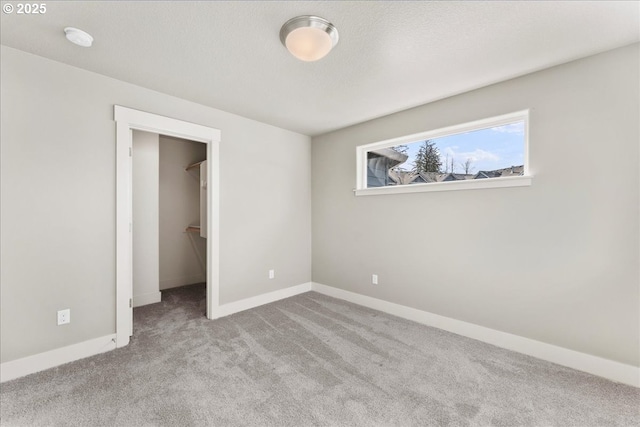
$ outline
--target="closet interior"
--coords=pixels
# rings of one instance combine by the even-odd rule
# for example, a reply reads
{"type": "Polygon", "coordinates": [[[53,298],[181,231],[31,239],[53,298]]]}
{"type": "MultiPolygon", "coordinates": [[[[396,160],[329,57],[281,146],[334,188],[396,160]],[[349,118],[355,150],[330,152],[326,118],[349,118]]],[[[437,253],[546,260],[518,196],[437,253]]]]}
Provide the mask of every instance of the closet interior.
{"type": "Polygon", "coordinates": [[[162,298],[162,291],[183,286],[206,283],[207,269],[207,171],[206,144],[140,131],[133,131],[132,184],[133,213],[132,229],[133,251],[133,308],[160,302],[162,298]]]}

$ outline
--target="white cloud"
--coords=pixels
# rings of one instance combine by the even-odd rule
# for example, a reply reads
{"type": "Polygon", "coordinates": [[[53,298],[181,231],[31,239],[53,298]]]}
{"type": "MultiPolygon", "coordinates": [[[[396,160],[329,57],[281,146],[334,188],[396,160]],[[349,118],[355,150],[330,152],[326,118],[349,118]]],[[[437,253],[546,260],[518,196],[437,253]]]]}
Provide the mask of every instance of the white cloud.
{"type": "Polygon", "coordinates": [[[499,156],[494,153],[480,149],[475,149],[474,151],[464,152],[457,152],[451,147],[447,147],[441,155],[441,157],[443,163],[446,159],[448,153],[449,159],[453,158],[457,161],[466,161],[466,159],[470,159],[474,162],[487,161],[498,161],[500,160],[499,156]]]}
{"type": "Polygon", "coordinates": [[[516,133],[523,134],[524,132],[524,122],[516,122],[518,123],[513,123],[505,125],[492,128],[491,127],[491,131],[493,131],[503,133],[516,133]]]}

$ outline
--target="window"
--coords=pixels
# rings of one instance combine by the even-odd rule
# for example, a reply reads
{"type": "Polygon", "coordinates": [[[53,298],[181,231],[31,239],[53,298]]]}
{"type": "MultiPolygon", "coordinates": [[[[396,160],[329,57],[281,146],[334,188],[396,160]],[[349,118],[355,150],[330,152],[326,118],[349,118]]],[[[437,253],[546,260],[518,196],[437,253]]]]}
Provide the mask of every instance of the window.
{"type": "Polygon", "coordinates": [[[528,167],[528,110],[440,129],[378,142],[357,147],[357,182],[356,195],[363,195],[505,187],[532,185],[528,167]]]}

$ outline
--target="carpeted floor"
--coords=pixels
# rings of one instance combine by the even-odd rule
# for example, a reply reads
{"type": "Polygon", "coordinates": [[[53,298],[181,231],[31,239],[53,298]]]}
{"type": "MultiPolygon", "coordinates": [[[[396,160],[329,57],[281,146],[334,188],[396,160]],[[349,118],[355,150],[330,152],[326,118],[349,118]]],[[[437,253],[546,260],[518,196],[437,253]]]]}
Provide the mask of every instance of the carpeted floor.
{"type": "Polygon", "coordinates": [[[205,292],[203,284],[163,292],[163,302],[135,309],[135,333],[129,346],[3,384],[0,393],[0,425],[5,426],[139,426],[143,425],[182,426],[447,426],[640,426],[640,390],[616,383],[311,292],[210,322],[203,315],[205,292]]]}

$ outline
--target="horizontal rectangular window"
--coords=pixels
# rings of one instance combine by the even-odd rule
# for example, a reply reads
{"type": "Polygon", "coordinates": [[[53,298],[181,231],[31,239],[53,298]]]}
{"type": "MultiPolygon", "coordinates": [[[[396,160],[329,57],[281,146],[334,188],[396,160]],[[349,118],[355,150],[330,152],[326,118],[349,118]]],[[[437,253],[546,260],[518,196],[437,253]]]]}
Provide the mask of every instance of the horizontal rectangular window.
{"type": "Polygon", "coordinates": [[[357,147],[358,176],[356,195],[402,192],[436,191],[530,185],[531,181],[528,171],[528,110],[445,128],[374,143],[357,147]]]}

